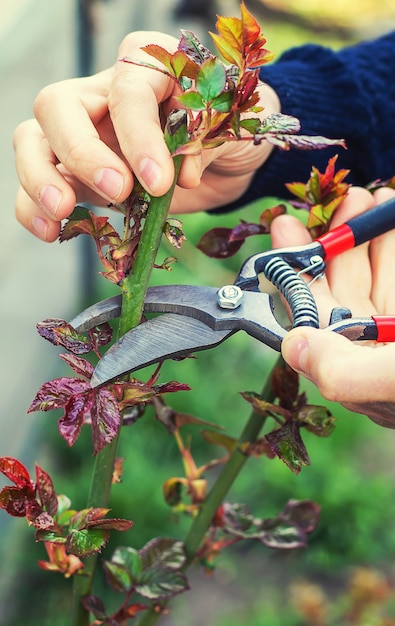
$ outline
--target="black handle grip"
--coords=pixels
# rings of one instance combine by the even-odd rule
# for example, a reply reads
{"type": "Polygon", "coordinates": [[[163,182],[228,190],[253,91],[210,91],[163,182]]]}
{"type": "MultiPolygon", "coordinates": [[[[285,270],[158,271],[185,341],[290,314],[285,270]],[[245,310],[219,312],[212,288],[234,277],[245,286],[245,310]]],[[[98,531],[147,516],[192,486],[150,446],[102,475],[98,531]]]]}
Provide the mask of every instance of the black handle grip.
{"type": "Polygon", "coordinates": [[[355,246],[357,246],[395,228],[395,197],[384,202],[370,210],[358,215],[346,222],[347,226],[352,230],[354,236],[355,246]]]}
{"type": "Polygon", "coordinates": [[[395,228],[395,197],[385,202],[352,218],[346,222],[331,230],[316,239],[316,243],[320,245],[322,249],[321,254],[326,261],[350,249],[368,241],[395,228]]]}

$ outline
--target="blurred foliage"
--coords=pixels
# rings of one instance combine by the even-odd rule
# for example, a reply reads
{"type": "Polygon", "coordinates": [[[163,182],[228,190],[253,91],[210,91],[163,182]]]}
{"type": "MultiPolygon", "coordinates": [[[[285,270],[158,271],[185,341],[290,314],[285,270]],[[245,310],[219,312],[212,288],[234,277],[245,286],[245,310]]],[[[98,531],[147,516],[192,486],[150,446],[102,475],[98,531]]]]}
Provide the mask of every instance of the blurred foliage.
{"type": "Polygon", "coordinates": [[[263,16],[270,16],[309,25],[312,30],[324,30],[328,32],[333,31],[347,33],[358,33],[388,26],[391,20],[395,20],[395,6],[392,0],[359,0],[357,4],[352,0],[333,0],[324,4],[321,0],[251,0],[246,4],[257,12],[261,11],[263,16]]]}

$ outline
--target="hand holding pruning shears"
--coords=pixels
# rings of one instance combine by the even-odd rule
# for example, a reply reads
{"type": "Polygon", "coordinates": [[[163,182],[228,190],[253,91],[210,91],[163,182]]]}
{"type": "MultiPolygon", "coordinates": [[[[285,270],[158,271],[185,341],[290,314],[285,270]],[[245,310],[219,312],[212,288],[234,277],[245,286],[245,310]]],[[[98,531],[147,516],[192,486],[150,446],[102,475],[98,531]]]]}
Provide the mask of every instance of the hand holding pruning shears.
{"type": "MultiPolygon", "coordinates": [[[[97,386],[149,364],[216,346],[238,330],[245,330],[248,334],[279,351],[284,341],[284,356],[290,351],[289,364],[301,369],[292,359],[296,358],[286,329],[278,322],[270,295],[258,291],[258,276],[261,272],[281,291],[290,308],[293,326],[302,328],[294,340],[299,342],[296,352],[308,341],[310,327],[325,326],[330,332],[321,341],[339,341],[334,336],[343,335],[351,340],[386,342],[395,340],[395,316],[379,316],[374,309],[390,313],[384,301],[391,307],[385,272],[390,271],[391,255],[386,264],[383,255],[390,254],[391,246],[381,237],[385,232],[387,242],[395,237],[395,198],[392,193],[383,190],[376,195],[385,202],[373,209],[370,194],[360,189],[354,189],[338,214],[337,221],[347,220],[313,242],[306,243],[306,233],[302,226],[296,237],[303,236],[305,245],[281,248],[257,254],[246,260],[233,284],[219,288],[179,285],[149,288],[144,310],[163,314],[138,326],[121,338],[106,354],[97,366],[92,379],[92,385],[97,386]],[[321,277],[326,271],[329,282],[315,280],[310,290],[302,276],[309,280],[321,277]],[[331,283],[341,285],[339,302],[331,291],[331,283]],[[329,323],[324,318],[328,305],[333,309],[329,323]],[[348,219],[347,214],[355,213],[355,207],[364,214],[348,219]],[[377,276],[377,263],[385,269],[377,276]],[[349,310],[339,308],[339,304],[353,308],[349,310]],[[365,301],[363,308],[354,299],[365,301]],[[315,299],[320,302],[320,312],[315,299]]],[[[359,373],[365,396],[355,391],[353,379],[357,369],[351,368],[346,386],[350,399],[339,396],[325,384],[325,365],[316,375],[306,370],[305,374],[315,382],[328,399],[336,399],[360,412],[367,412],[374,419],[383,424],[391,420],[392,410],[381,404],[370,411],[370,395],[377,398],[377,382],[370,391],[366,379],[375,370],[370,368],[359,373]],[[369,404],[367,411],[356,408],[360,402],[369,404]]],[[[79,331],[120,315],[120,298],[113,298],[89,308],[71,322],[79,331]]],[[[278,221],[273,232],[275,245],[286,242],[278,221]]],[[[288,239],[295,243],[295,233],[298,227],[294,224],[288,239]]],[[[321,353],[323,364],[327,356],[325,348],[321,353]]],[[[386,376],[380,379],[380,386],[385,385],[386,376]]],[[[390,395],[383,398],[383,402],[390,402],[390,395]]],[[[347,340],[348,350],[354,345],[347,340]]]]}
{"type": "MultiPolygon", "coordinates": [[[[368,415],[370,419],[383,426],[395,428],[395,343],[350,342],[339,334],[303,327],[288,333],[282,345],[282,352],[285,359],[291,366],[314,383],[326,399],[339,402],[352,411],[368,415]]],[[[395,277],[394,266],[395,244],[395,230],[332,259],[328,264],[325,277],[310,286],[318,305],[323,326],[326,326],[332,308],[341,305],[348,306],[355,317],[375,314],[390,315],[395,312],[395,277]]],[[[358,211],[364,211],[391,198],[395,198],[395,191],[380,188],[373,197],[365,190],[353,188],[336,213],[332,223],[334,227],[347,220],[358,211]]],[[[309,240],[308,232],[288,215],[275,220],[272,231],[273,244],[277,246],[289,245],[290,240],[302,244],[309,240]]]]}

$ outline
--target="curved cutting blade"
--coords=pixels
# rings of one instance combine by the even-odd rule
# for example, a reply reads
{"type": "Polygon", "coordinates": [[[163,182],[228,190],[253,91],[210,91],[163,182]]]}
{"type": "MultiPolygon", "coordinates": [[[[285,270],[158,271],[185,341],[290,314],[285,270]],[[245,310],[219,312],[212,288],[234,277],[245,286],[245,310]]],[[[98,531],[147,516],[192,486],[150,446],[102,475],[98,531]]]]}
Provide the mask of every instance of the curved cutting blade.
{"type": "Polygon", "coordinates": [[[181,315],[169,313],[157,317],[147,321],[127,333],[108,350],[105,355],[98,363],[91,380],[91,386],[96,387],[135,370],[168,358],[184,356],[197,351],[213,347],[219,344],[236,331],[234,330],[213,330],[201,321],[181,315]]]}

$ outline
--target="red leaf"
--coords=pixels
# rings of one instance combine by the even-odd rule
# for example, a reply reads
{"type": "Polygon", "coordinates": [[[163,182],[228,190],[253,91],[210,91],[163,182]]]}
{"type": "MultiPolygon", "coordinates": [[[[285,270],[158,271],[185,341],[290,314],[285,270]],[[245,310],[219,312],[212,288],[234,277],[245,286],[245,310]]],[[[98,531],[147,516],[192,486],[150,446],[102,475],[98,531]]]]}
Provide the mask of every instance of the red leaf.
{"type": "Polygon", "coordinates": [[[203,235],[199,241],[196,247],[209,257],[214,258],[227,258],[235,254],[240,248],[242,244],[242,241],[230,241],[230,236],[232,232],[232,229],[226,228],[214,228],[203,235]]]}
{"type": "Polygon", "coordinates": [[[269,209],[264,210],[260,216],[259,221],[261,225],[265,230],[265,232],[270,233],[270,227],[272,223],[275,218],[286,213],[286,209],[285,205],[280,204],[273,207],[269,209]]]}
{"type": "Polygon", "coordinates": [[[178,381],[171,381],[169,382],[154,386],[155,392],[158,394],[171,393],[181,391],[188,391],[191,389],[189,385],[177,382],[178,381]]]}
{"type": "Polygon", "coordinates": [[[27,487],[33,490],[32,482],[28,471],[24,465],[16,459],[11,457],[0,457],[0,472],[6,476],[10,480],[18,487],[27,487]]]}
{"type": "Polygon", "coordinates": [[[89,382],[83,380],[79,378],[71,378],[63,377],[44,383],[37,393],[33,401],[28,409],[28,413],[36,411],[48,411],[57,408],[64,408],[73,396],[81,394],[91,389],[89,382]]]}
{"type": "Polygon", "coordinates": [[[121,423],[121,415],[117,400],[113,394],[108,389],[99,388],[94,395],[94,400],[91,413],[92,421],[92,433],[94,449],[94,454],[96,454],[106,445],[112,441],[117,434],[121,423]]]}
{"type": "Polygon", "coordinates": [[[108,513],[110,509],[102,507],[92,507],[90,508],[82,509],[74,514],[70,520],[70,529],[79,530],[85,529],[89,527],[90,523],[94,523],[99,520],[101,520],[108,513]]]}
{"type": "Polygon", "coordinates": [[[268,232],[264,227],[259,224],[253,223],[242,222],[231,230],[229,237],[229,241],[239,241],[243,242],[246,238],[251,236],[260,234],[264,234],[268,232]]]}
{"type": "Polygon", "coordinates": [[[60,544],[59,543],[45,542],[45,547],[49,557],[50,561],[39,561],[38,564],[42,569],[58,572],[64,574],[65,577],[68,578],[76,574],[80,570],[82,570],[84,566],[80,559],[71,554],[67,554],[64,543],[60,544]]]}
{"type": "Polygon", "coordinates": [[[90,380],[92,376],[94,369],[93,365],[87,360],[72,354],[59,354],[59,358],[60,358],[72,368],[74,372],[90,380]]]}
{"type": "Polygon", "coordinates": [[[115,613],[113,614],[112,619],[114,624],[123,624],[136,617],[141,611],[148,610],[148,606],[141,603],[136,603],[125,607],[123,606],[115,613]]]}
{"type": "Polygon", "coordinates": [[[141,48],[144,52],[158,60],[170,71],[172,71],[172,67],[171,60],[172,54],[163,47],[156,44],[149,44],[141,48]]]}
{"type": "Polygon", "coordinates": [[[99,325],[88,331],[88,335],[90,339],[92,344],[97,347],[106,345],[111,342],[113,332],[111,327],[109,323],[105,321],[105,323],[99,325]]]}
{"type": "Polygon", "coordinates": [[[37,324],[37,329],[40,335],[41,336],[49,341],[54,345],[58,346],[60,345],[72,352],[76,354],[83,354],[89,352],[92,348],[92,347],[88,339],[82,335],[78,334],[76,330],[69,324],[66,321],[58,319],[47,319],[37,324]]]}
{"type": "Polygon", "coordinates": [[[147,605],[145,605],[141,603],[136,603],[131,605],[130,605],[122,610],[127,617],[131,619],[132,619],[140,612],[148,609],[147,605]]]}
{"type": "Polygon", "coordinates": [[[284,367],[278,366],[273,369],[271,379],[271,383],[274,394],[279,400],[280,406],[291,411],[297,402],[299,389],[299,375],[287,365],[284,367]]]}
{"type": "Polygon", "coordinates": [[[9,515],[17,517],[26,517],[26,512],[28,501],[34,501],[34,491],[32,491],[31,487],[15,487],[12,486],[8,487],[4,487],[0,493],[0,508],[5,509],[9,515]]]}
{"type": "Polygon", "coordinates": [[[78,220],[69,219],[62,231],[59,239],[61,242],[81,234],[86,234],[91,236],[97,240],[106,237],[113,237],[119,240],[119,237],[117,233],[108,221],[108,216],[98,216],[89,210],[89,215],[87,218],[78,220]]]}
{"type": "Polygon", "coordinates": [[[316,503],[306,500],[305,501],[289,500],[282,513],[282,517],[288,521],[290,521],[296,525],[306,533],[311,533],[316,527],[319,519],[320,509],[316,503]]]}
{"type": "Polygon", "coordinates": [[[64,324],[64,325],[54,330],[54,336],[58,344],[74,354],[86,354],[92,350],[92,346],[89,340],[82,335],[78,334],[72,326],[68,324],[64,324]]]}
{"type": "Polygon", "coordinates": [[[38,332],[41,336],[49,341],[55,345],[58,345],[56,339],[54,335],[54,330],[59,327],[60,327],[66,323],[65,320],[48,318],[48,319],[42,321],[37,324],[37,328],[38,332]]]}
{"type": "MultiPolygon", "coordinates": [[[[212,52],[201,43],[193,32],[189,30],[183,30],[178,46],[178,50],[186,54],[187,56],[192,62],[196,68],[196,72],[198,72],[202,63],[206,60],[213,57],[212,52]]],[[[190,76],[190,78],[194,78],[197,76],[190,76]]]]}
{"type": "MultiPolygon", "coordinates": [[[[240,8],[241,12],[243,42],[245,46],[256,45],[257,41],[261,33],[260,27],[256,19],[250,14],[245,5],[243,1],[240,8]]],[[[259,40],[258,43],[262,43],[259,40]]]]}
{"type": "Polygon", "coordinates": [[[106,519],[101,519],[87,523],[87,528],[94,528],[99,529],[106,530],[127,531],[133,526],[133,522],[134,521],[120,518],[104,518],[106,519]]]}
{"type": "Polygon", "coordinates": [[[46,511],[42,511],[39,506],[37,502],[35,507],[33,502],[27,506],[27,512],[26,517],[38,531],[45,531],[52,530],[55,525],[53,517],[48,513],[46,511]]]}
{"type": "Polygon", "coordinates": [[[56,515],[58,508],[58,503],[55,491],[51,477],[43,469],[36,465],[36,487],[41,504],[52,517],[56,515]]]}
{"type": "Polygon", "coordinates": [[[93,595],[89,595],[83,597],[81,601],[82,604],[86,610],[93,614],[94,617],[102,621],[106,619],[106,613],[105,606],[102,600],[97,596],[93,595]]]}
{"type": "Polygon", "coordinates": [[[70,399],[66,406],[64,415],[59,419],[58,426],[59,433],[71,447],[74,444],[79,435],[84,422],[84,416],[91,411],[93,404],[93,397],[94,393],[89,386],[90,393],[84,393],[73,395],[70,399]]]}

